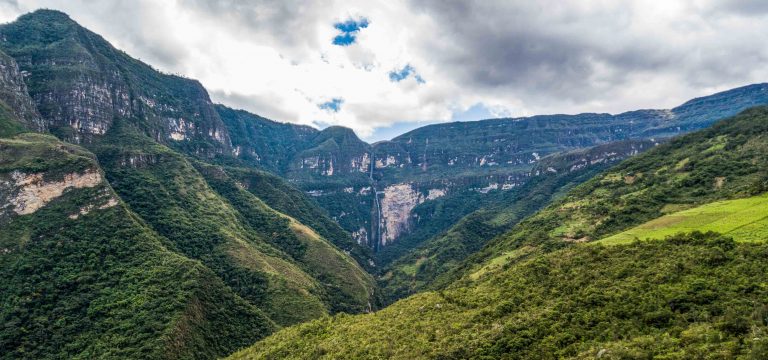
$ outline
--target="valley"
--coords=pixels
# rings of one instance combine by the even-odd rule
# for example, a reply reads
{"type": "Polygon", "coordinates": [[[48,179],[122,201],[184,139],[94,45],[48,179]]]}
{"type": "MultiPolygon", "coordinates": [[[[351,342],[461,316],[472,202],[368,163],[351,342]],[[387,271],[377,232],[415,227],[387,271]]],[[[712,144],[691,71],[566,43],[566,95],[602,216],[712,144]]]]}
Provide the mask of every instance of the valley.
{"type": "Polygon", "coordinates": [[[0,359],[117,358],[145,359],[532,358],[723,358],[757,359],[768,357],[768,264],[768,83],[756,83],[696,98],[669,109],[648,109],[617,113],[560,114],[445,122],[419,127],[388,140],[366,143],[350,128],[331,125],[320,128],[273,120],[214,101],[200,81],[160,71],[117,48],[61,11],[42,9],[0,26],[0,276],[0,359]]]}

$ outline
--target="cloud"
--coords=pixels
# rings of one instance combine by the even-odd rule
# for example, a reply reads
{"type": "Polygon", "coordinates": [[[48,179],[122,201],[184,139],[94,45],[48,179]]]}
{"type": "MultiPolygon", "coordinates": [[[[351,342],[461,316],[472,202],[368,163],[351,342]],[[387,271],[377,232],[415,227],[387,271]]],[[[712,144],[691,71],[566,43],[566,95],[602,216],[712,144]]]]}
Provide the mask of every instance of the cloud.
{"type": "Polygon", "coordinates": [[[328,124],[350,126],[364,137],[392,125],[471,119],[476,116],[521,116],[541,113],[616,112],[640,108],[672,107],[692,97],[768,79],[768,47],[768,6],[760,0],[699,0],[661,1],[629,0],[527,1],[389,0],[308,2],[299,0],[262,0],[245,2],[234,0],[100,0],[0,0],[0,19],[9,21],[19,14],[42,7],[61,9],[118,47],[164,71],[199,79],[210,91],[213,99],[272,119],[319,126],[328,124]],[[334,109],[317,105],[343,99],[334,109]]]}

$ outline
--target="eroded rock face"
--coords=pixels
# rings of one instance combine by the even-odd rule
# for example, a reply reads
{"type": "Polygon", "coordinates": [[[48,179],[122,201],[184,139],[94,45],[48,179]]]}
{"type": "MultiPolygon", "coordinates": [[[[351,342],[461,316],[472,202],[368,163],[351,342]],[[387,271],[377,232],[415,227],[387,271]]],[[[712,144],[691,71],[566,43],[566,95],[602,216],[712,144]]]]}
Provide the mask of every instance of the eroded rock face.
{"type": "Polygon", "coordinates": [[[428,200],[433,200],[446,195],[445,189],[429,189],[426,196],[421,192],[417,190],[413,184],[409,183],[402,183],[389,186],[384,189],[381,201],[381,221],[382,232],[380,242],[380,246],[385,246],[397,240],[400,235],[411,230],[411,214],[414,208],[420,204],[428,200]]]}
{"type": "Polygon", "coordinates": [[[14,59],[0,51],[0,101],[4,102],[19,121],[31,130],[43,132],[47,130],[46,124],[40,115],[31,97],[29,96],[27,87],[24,81],[24,75],[20,70],[14,59]]]}
{"type": "Polygon", "coordinates": [[[415,190],[411,184],[396,184],[385,188],[383,196],[381,200],[381,225],[383,229],[382,238],[379,242],[383,247],[395,240],[402,232],[406,232],[410,227],[409,219],[411,210],[417,206],[422,200],[420,194],[415,190]]]}
{"type": "Polygon", "coordinates": [[[71,214],[68,217],[73,220],[77,219],[81,216],[86,215],[92,211],[96,209],[102,210],[105,209],[116,206],[119,203],[117,199],[113,197],[109,197],[105,202],[99,205],[94,204],[90,204],[80,208],[80,209],[77,213],[71,214]]]}
{"type": "Polygon", "coordinates": [[[94,187],[102,183],[103,179],[99,171],[89,170],[83,173],[72,173],[64,175],[63,180],[46,182],[43,177],[43,173],[27,174],[19,171],[15,171],[10,174],[10,180],[0,183],[0,188],[12,195],[6,200],[11,206],[12,211],[19,215],[26,215],[31,214],[37,211],[53,200],[61,196],[66,191],[73,188],[87,188],[94,187]]]}

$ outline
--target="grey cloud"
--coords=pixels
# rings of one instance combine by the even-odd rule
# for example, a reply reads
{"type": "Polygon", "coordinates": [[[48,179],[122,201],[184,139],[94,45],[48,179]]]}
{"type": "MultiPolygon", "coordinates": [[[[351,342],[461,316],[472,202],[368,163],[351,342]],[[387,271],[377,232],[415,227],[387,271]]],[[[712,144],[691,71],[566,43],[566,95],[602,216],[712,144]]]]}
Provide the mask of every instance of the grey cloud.
{"type": "Polygon", "coordinates": [[[749,16],[763,16],[768,14],[768,1],[762,0],[727,0],[718,2],[714,9],[749,16]]]}
{"type": "MultiPolygon", "coordinates": [[[[407,6],[401,9],[399,1],[391,8],[423,14],[424,22],[398,24],[412,33],[404,59],[429,77],[421,92],[398,104],[373,103],[366,101],[345,103],[343,111],[353,113],[358,121],[382,127],[395,120],[414,120],[419,108],[455,110],[459,103],[486,102],[491,97],[498,105],[539,112],[564,111],[608,111],[633,109],[637,105],[638,92],[653,92],[642,106],[662,106],[658,101],[674,97],[670,102],[674,104],[713,88],[721,88],[768,80],[768,48],[762,46],[768,39],[768,24],[760,16],[768,16],[768,0],[696,0],[667,2],[684,9],[677,18],[650,17],[651,23],[638,23],[638,12],[652,6],[667,3],[638,0],[613,1],[499,0],[403,0],[407,6]],[[593,108],[595,103],[608,104],[605,109],[593,108]]],[[[373,15],[364,12],[389,7],[381,1],[347,2],[336,0],[321,3],[296,0],[176,0],[179,12],[193,17],[203,29],[222,29],[253,44],[270,46],[295,65],[310,57],[319,57],[323,39],[318,39],[318,31],[329,30],[344,12],[356,6],[363,16],[373,15]]],[[[174,37],[173,21],[157,10],[161,3],[148,0],[125,1],[70,0],[27,0],[18,2],[24,10],[32,4],[59,8],[129,52],[160,68],[184,71],[197,61],[201,47],[174,37]]],[[[211,93],[215,100],[277,119],[292,121],[300,120],[286,94],[246,96],[224,91],[211,93]]],[[[377,49],[361,47],[345,49],[345,56],[355,64],[377,64],[377,49]]],[[[209,77],[217,71],[216,56],[204,56],[214,62],[196,67],[209,77]]],[[[399,21],[396,14],[371,21],[399,21]]],[[[265,94],[269,91],[254,83],[254,93],[265,94]]],[[[16,6],[15,0],[0,0],[0,6],[16,6]]]]}
{"type": "Polygon", "coordinates": [[[19,7],[18,0],[0,0],[0,6],[4,7],[8,7],[14,9],[19,9],[19,7]]]}
{"type": "Polygon", "coordinates": [[[319,2],[310,2],[298,0],[266,0],[250,1],[228,0],[180,0],[181,5],[208,17],[215,18],[220,26],[229,26],[244,36],[250,37],[255,41],[277,46],[285,51],[291,51],[287,56],[296,57],[307,56],[309,51],[316,48],[315,28],[319,19],[325,19],[328,23],[328,28],[332,26],[333,18],[326,12],[329,7],[319,2]]]}
{"type": "MultiPolygon", "coordinates": [[[[432,17],[437,25],[437,41],[425,36],[423,43],[427,53],[461,84],[480,91],[508,92],[532,103],[569,101],[576,103],[605,97],[606,93],[623,86],[635,75],[644,72],[676,72],[697,86],[714,86],[748,79],[751,75],[748,68],[764,65],[766,52],[763,47],[730,39],[739,35],[720,33],[709,38],[696,36],[712,29],[686,29],[681,25],[678,31],[691,33],[691,40],[683,44],[676,44],[659,35],[639,33],[634,29],[632,7],[628,2],[618,6],[589,7],[579,2],[539,1],[490,1],[411,1],[414,9],[432,17]],[[603,77],[602,81],[595,81],[595,77],[603,77]]],[[[726,1],[717,5],[741,10],[764,11],[768,6],[765,1],[726,1]]],[[[706,21],[717,27],[718,14],[702,14],[706,21]]]]}

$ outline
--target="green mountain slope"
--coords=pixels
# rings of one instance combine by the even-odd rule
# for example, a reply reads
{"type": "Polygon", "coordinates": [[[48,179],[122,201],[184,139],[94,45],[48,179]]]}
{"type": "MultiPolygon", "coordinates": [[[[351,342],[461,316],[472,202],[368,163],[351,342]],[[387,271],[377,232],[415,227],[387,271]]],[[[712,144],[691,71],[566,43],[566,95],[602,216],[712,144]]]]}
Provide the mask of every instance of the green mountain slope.
{"type": "Polygon", "coordinates": [[[768,355],[767,293],[765,288],[768,250],[767,244],[738,244],[713,234],[675,237],[664,241],[610,247],[578,246],[541,256],[530,256],[509,268],[481,278],[469,286],[418,294],[373,314],[327,318],[283,330],[230,358],[237,359],[291,358],[298,359],[371,358],[413,359],[418,358],[500,358],[523,359],[576,358],[588,359],[659,358],[678,359],[701,358],[761,358],[768,355]]]}
{"type": "Polygon", "coordinates": [[[209,165],[198,162],[196,166],[211,187],[228,201],[239,213],[250,227],[273,246],[285,252],[301,266],[303,270],[321,282],[325,288],[324,299],[331,312],[361,312],[369,309],[379,303],[375,297],[372,277],[352,259],[325,239],[311,227],[293,218],[275,211],[264,202],[246,189],[222,167],[209,165]]]}
{"type": "Polygon", "coordinates": [[[553,200],[565,195],[571,188],[588,180],[602,170],[619,161],[654,147],[657,143],[650,141],[624,141],[599,146],[589,149],[554,155],[542,160],[538,168],[539,174],[523,185],[507,191],[490,191],[484,198],[480,209],[462,218],[446,231],[425,241],[421,245],[410,251],[386,268],[384,274],[379,280],[384,294],[388,296],[389,302],[431,287],[440,288],[451,279],[444,274],[449,273],[461,264],[465,259],[479,250],[495,237],[504,233],[524,218],[545,206],[553,200]]]}
{"type": "Polygon", "coordinates": [[[224,356],[274,331],[280,327],[339,312],[365,312],[379,305],[374,280],[346,251],[365,261],[371,258],[307,196],[278,178],[250,169],[227,168],[239,179],[214,164],[230,149],[226,133],[203,87],[192,81],[162,74],[112,48],[108,43],[56,11],[38,11],[0,28],[1,44],[14,58],[0,54],[0,136],[11,137],[0,142],[0,265],[6,283],[1,287],[3,328],[0,337],[1,358],[214,358],[224,356]],[[50,135],[24,134],[28,130],[51,132],[64,139],[82,144],[86,149],[60,141],[50,135]],[[24,78],[15,60],[31,75],[24,78]],[[273,209],[270,203],[285,209],[287,215],[273,209]],[[335,240],[346,247],[341,250],[328,240],[335,240]],[[256,194],[267,197],[264,203],[256,194]]]}
{"type": "Polygon", "coordinates": [[[620,232],[662,216],[666,213],[716,201],[755,195],[768,190],[768,107],[759,107],[744,112],[733,118],[718,123],[707,129],[677,138],[644,154],[630,159],[606,172],[575,188],[569,194],[513,228],[507,235],[494,240],[487,247],[468,259],[451,277],[455,279],[469,273],[498,257],[525,244],[546,244],[552,248],[578,242],[594,241],[620,232]]]}
{"type": "Polygon", "coordinates": [[[93,155],[79,147],[61,142],[51,136],[32,134],[22,134],[10,139],[0,139],[0,248],[0,296],[3,300],[0,309],[0,346],[3,358],[213,358],[224,355],[273,331],[275,324],[258,309],[235,294],[209,269],[168,249],[164,240],[145,225],[143,221],[126,207],[108,184],[93,155]]]}
{"type": "Polygon", "coordinates": [[[762,358],[768,355],[765,284],[768,280],[763,258],[768,252],[765,237],[754,243],[739,243],[715,233],[680,234],[661,241],[631,243],[615,247],[581,243],[611,235],[659,217],[673,209],[696,206],[723,199],[740,199],[738,204],[760,200],[748,196],[766,192],[768,161],[768,108],[755,108],[700,132],[680,137],[609,169],[513,227],[448,274],[447,286],[404,299],[374,314],[332,317],[283,330],[237,354],[233,358],[356,358],[584,358],[762,358]]]}
{"type": "Polygon", "coordinates": [[[626,243],[639,239],[659,239],[682,232],[690,232],[695,230],[706,231],[715,231],[733,238],[737,241],[762,241],[768,238],[768,196],[763,195],[743,199],[720,201],[666,215],[625,231],[597,241],[602,244],[611,245],[626,243]]]}
{"type": "Polygon", "coordinates": [[[316,231],[325,238],[357,260],[359,264],[369,271],[374,271],[373,254],[370,248],[359,244],[335,221],[328,216],[327,212],[300,190],[292,186],[276,175],[257,169],[240,166],[228,166],[225,171],[228,175],[239,183],[243,188],[257,197],[276,210],[292,217],[316,231]]]}
{"type": "MultiPolygon", "coordinates": [[[[300,322],[325,314],[330,310],[361,311],[368,308],[372,293],[372,279],[348,257],[298,222],[276,212],[246,191],[242,191],[230,180],[228,189],[226,178],[210,176],[224,196],[210,186],[203,175],[183,156],[145,137],[126,124],[116,123],[104,139],[93,145],[112,185],[123,200],[157,232],[171,241],[173,248],[188,257],[199,260],[214,271],[239,295],[264,311],[279,324],[284,325],[300,322]],[[335,269],[319,265],[320,259],[331,259],[346,266],[335,269]],[[312,238],[307,238],[306,233],[314,234],[312,238]]],[[[200,168],[210,169],[204,163],[200,168]]]]}

